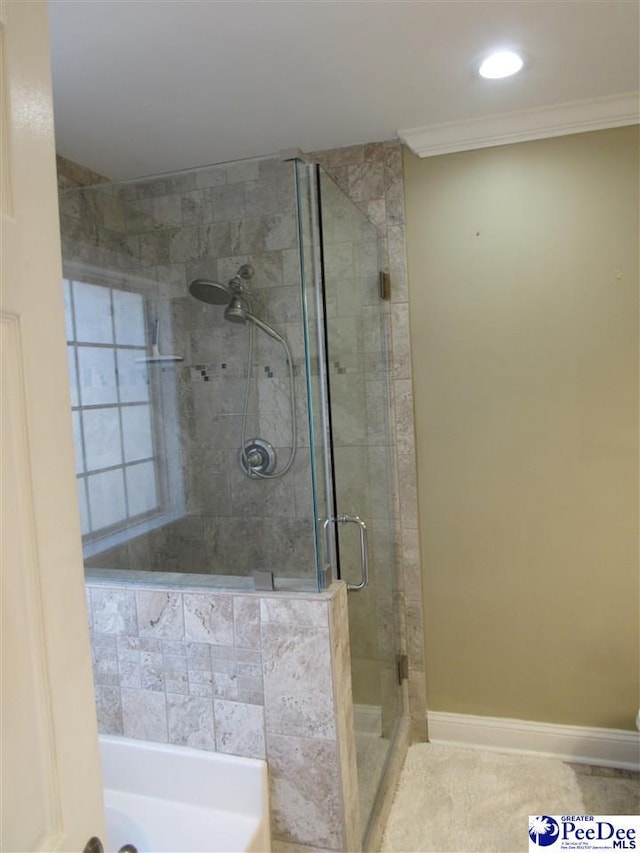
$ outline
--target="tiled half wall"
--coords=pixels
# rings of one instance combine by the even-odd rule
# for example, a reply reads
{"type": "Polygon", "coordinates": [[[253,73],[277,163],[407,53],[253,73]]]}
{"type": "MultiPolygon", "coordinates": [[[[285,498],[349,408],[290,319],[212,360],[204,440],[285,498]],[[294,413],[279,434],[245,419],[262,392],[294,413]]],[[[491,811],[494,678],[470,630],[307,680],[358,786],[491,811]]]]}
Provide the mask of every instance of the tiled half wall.
{"type": "Polygon", "coordinates": [[[87,590],[93,650],[98,719],[100,732],[266,759],[269,766],[273,837],[279,841],[332,850],[360,850],[359,811],[351,687],[346,587],[338,582],[323,594],[243,593],[184,587],[174,588],[89,580],[87,590]]]}

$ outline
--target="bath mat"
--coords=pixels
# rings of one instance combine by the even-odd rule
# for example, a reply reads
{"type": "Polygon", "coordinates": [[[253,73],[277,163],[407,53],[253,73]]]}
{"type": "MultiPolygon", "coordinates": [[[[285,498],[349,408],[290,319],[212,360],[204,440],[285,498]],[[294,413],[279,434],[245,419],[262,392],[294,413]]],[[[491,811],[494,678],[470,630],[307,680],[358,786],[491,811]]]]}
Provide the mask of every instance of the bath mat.
{"type": "Polygon", "coordinates": [[[519,755],[506,755],[487,751],[449,747],[435,744],[415,744],[409,748],[381,846],[383,853],[513,853],[528,850],[528,815],[584,814],[584,805],[581,792],[572,769],[560,761],[519,755]]]}

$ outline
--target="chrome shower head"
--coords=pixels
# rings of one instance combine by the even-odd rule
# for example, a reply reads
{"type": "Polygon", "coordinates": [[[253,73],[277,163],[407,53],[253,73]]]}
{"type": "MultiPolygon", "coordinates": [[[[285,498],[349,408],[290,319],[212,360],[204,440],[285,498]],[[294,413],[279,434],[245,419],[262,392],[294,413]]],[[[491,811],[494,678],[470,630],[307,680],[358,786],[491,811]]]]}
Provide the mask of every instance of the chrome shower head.
{"type": "Polygon", "coordinates": [[[194,279],[189,286],[189,290],[192,296],[201,301],[210,304],[227,306],[224,312],[225,319],[236,324],[252,323],[278,342],[284,343],[283,338],[269,325],[251,313],[250,292],[244,288],[243,280],[249,280],[253,275],[253,269],[249,264],[241,266],[237,274],[230,280],[228,285],[206,279],[194,279]]]}
{"type": "Polygon", "coordinates": [[[228,306],[224,313],[225,319],[236,324],[245,324],[248,322],[256,326],[271,337],[281,343],[284,343],[282,337],[268,324],[251,313],[250,306],[247,300],[239,295],[235,295],[228,306]]]}
{"type": "Polygon", "coordinates": [[[249,264],[242,264],[236,274],[225,284],[210,279],[200,278],[193,280],[189,286],[190,293],[197,299],[208,304],[221,305],[229,305],[229,301],[238,297],[243,300],[243,306],[248,312],[249,308],[246,298],[250,294],[245,286],[245,282],[250,280],[254,274],[253,267],[249,264]]]}
{"type": "Polygon", "coordinates": [[[227,285],[212,280],[204,279],[194,279],[189,286],[189,290],[192,296],[199,300],[208,304],[221,305],[227,305],[232,297],[232,292],[227,285]]]}
{"type": "Polygon", "coordinates": [[[251,316],[248,302],[241,294],[236,294],[231,299],[224,313],[225,319],[231,322],[241,324],[245,324],[251,316]]]}

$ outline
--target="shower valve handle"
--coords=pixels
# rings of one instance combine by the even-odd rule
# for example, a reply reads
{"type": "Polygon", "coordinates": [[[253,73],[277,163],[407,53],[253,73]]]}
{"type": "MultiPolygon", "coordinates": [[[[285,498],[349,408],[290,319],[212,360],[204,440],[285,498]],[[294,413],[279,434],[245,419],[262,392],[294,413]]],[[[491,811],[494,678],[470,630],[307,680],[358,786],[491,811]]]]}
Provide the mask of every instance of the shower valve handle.
{"type": "Polygon", "coordinates": [[[262,455],[258,451],[254,451],[247,454],[246,460],[249,467],[251,468],[259,466],[263,461],[262,455]]]}

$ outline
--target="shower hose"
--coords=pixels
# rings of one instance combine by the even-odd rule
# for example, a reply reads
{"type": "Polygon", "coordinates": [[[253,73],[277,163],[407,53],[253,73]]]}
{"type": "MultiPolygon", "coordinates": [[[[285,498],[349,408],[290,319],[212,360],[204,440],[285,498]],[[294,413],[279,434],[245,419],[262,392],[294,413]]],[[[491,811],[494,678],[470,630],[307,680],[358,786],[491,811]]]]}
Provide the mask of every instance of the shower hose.
{"type": "Polygon", "coordinates": [[[295,402],[295,390],[292,354],[286,341],[278,335],[277,339],[285,351],[289,377],[290,391],[291,425],[291,450],[288,460],[282,469],[268,474],[264,474],[250,466],[246,451],[246,431],[252,368],[255,329],[254,322],[249,322],[249,329],[248,360],[247,376],[244,399],[242,420],[241,453],[244,464],[249,477],[268,480],[282,477],[289,471],[294,462],[296,453],[297,437],[295,402]]]}

